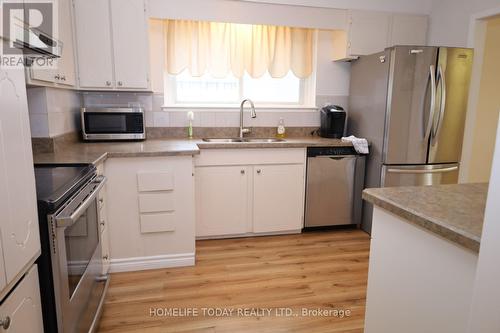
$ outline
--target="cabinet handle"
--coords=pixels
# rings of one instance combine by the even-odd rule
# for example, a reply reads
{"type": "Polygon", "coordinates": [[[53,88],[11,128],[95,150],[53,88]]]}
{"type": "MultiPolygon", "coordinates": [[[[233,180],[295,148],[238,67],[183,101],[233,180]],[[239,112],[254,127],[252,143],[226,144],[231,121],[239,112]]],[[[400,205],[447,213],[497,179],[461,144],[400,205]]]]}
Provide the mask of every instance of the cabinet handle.
{"type": "Polygon", "coordinates": [[[5,317],[7,318],[1,319],[0,320],[0,327],[1,327],[5,330],[7,330],[10,326],[11,320],[9,316],[5,317]]]}
{"type": "Polygon", "coordinates": [[[123,85],[122,81],[118,81],[118,85],[121,86],[123,85]]]}
{"type": "Polygon", "coordinates": [[[257,174],[261,174],[261,169],[257,169],[257,174]]]}
{"type": "Polygon", "coordinates": [[[106,85],[109,86],[111,85],[111,82],[110,81],[106,81],[106,85]]]}
{"type": "Polygon", "coordinates": [[[242,175],[245,174],[245,170],[243,168],[240,172],[242,175]]]}

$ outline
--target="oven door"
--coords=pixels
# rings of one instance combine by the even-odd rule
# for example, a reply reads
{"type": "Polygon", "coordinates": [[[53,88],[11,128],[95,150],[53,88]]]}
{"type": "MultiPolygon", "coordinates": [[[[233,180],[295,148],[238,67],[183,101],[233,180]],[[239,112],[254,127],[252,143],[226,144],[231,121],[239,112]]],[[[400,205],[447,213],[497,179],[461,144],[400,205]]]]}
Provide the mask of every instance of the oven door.
{"type": "Polygon", "coordinates": [[[51,217],[50,224],[51,229],[52,261],[59,333],[88,332],[94,329],[99,316],[107,284],[107,276],[102,276],[102,255],[101,251],[98,200],[98,193],[106,181],[105,177],[100,176],[93,179],[76,194],[61,210],[51,217]]]}
{"type": "Polygon", "coordinates": [[[105,109],[102,111],[90,111],[86,110],[82,112],[82,120],[83,138],[86,140],[109,140],[132,139],[145,139],[145,131],[144,112],[133,111],[136,109],[125,109],[130,112],[123,111],[121,112],[116,109],[105,109]]]}

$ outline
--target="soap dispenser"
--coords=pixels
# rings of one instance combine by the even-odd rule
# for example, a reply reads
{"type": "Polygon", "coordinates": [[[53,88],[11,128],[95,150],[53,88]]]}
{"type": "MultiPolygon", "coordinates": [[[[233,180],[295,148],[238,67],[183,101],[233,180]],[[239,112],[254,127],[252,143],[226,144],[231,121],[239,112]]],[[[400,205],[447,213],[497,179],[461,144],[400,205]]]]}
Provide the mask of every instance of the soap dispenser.
{"type": "Polygon", "coordinates": [[[276,137],[279,138],[283,138],[285,137],[285,133],[286,129],[285,128],[284,119],[282,118],[280,118],[277,128],[276,137]]]}

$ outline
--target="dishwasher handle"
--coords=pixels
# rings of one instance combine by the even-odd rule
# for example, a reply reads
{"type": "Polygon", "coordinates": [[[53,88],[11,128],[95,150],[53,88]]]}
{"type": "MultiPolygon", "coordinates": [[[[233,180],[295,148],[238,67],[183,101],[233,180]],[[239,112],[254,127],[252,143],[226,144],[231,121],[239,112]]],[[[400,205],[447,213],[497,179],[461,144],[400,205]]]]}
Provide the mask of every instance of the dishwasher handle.
{"type": "Polygon", "coordinates": [[[325,158],[337,160],[341,160],[347,158],[353,158],[351,159],[357,158],[357,155],[317,155],[319,156],[309,157],[310,158],[325,158]]]}

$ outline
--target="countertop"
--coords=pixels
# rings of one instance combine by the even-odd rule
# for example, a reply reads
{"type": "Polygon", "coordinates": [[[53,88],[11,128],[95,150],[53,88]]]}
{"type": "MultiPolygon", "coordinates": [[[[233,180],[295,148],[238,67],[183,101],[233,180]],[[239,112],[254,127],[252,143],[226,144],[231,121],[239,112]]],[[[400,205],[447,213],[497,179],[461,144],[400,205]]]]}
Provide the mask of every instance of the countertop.
{"type": "Polygon", "coordinates": [[[394,187],[367,189],[363,190],[363,198],[368,201],[399,216],[412,223],[428,230],[450,241],[465,247],[475,252],[479,252],[488,184],[455,184],[451,185],[424,186],[412,187],[394,187]]]}
{"type": "Polygon", "coordinates": [[[309,136],[311,137],[295,137],[287,138],[282,142],[263,143],[249,142],[218,143],[210,142],[205,142],[200,139],[150,139],[139,142],[96,142],[88,143],[84,142],[70,143],[53,153],[34,153],[34,163],[38,164],[71,163],[90,163],[97,164],[111,157],[147,157],[162,156],[195,155],[200,153],[200,149],[244,149],[253,148],[257,149],[266,148],[302,148],[314,146],[333,147],[348,147],[353,145],[349,142],[343,142],[338,139],[331,139],[309,136]]]}

